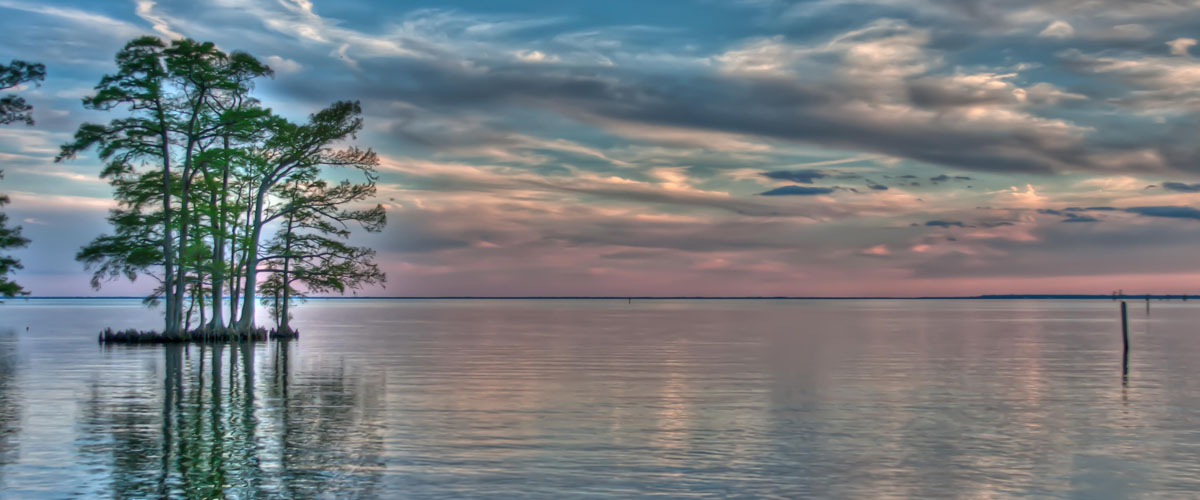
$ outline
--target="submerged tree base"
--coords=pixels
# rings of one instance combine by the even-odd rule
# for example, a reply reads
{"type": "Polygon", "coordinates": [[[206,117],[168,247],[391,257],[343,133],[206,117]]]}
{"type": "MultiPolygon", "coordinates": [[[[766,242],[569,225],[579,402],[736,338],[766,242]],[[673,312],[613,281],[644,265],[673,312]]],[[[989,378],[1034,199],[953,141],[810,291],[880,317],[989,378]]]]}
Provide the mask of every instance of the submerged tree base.
{"type": "Polygon", "coordinates": [[[269,331],[269,337],[272,339],[277,339],[281,340],[288,339],[299,339],[299,334],[298,330],[291,329],[290,327],[283,327],[278,329],[273,329],[269,331]]]}
{"type": "Polygon", "coordinates": [[[291,339],[298,338],[298,332],[291,330],[284,331],[268,330],[264,328],[248,329],[214,329],[198,330],[184,333],[166,334],[155,331],[126,330],[118,331],[107,328],[99,334],[99,343],[141,344],[201,343],[218,342],[247,342],[264,341],[268,339],[291,339]]]}

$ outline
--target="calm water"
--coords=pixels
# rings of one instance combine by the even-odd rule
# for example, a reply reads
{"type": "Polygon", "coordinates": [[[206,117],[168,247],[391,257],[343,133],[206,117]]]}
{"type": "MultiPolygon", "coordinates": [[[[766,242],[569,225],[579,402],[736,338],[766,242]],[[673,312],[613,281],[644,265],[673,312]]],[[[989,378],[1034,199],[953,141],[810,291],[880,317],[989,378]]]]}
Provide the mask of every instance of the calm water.
{"type": "Polygon", "coordinates": [[[297,313],[302,340],[245,346],[102,348],[94,340],[101,326],[154,328],[157,314],[131,301],[13,301],[0,306],[0,351],[0,496],[7,498],[120,498],[182,496],[210,498],[626,498],[635,497],[804,498],[991,498],[1015,496],[1065,498],[1191,498],[1200,487],[1200,303],[1157,303],[1148,319],[1140,302],[1131,304],[1133,352],[1128,387],[1121,384],[1117,306],[1108,301],[863,301],[857,302],[675,301],[311,301],[297,313]]]}

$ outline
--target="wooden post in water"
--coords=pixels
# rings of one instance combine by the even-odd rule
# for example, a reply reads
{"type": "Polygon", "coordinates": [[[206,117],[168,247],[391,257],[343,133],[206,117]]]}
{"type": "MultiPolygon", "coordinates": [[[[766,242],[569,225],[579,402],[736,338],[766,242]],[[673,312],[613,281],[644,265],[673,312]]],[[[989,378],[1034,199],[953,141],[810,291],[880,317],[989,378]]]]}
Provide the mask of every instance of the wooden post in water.
{"type": "Polygon", "coordinates": [[[1145,301],[1146,299],[1146,314],[1149,315],[1150,313],[1150,297],[1151,296],[1147,295],[1145,301]]]}
{"type": "Polygon", "coordinates": [[[1122,370],[1123,380],[1127,381],[1128,371],[1129,347],[1127,309],[1126,302],[1122,300],[1120,307],[1123,345],[1123,355],[1122,370]]]}

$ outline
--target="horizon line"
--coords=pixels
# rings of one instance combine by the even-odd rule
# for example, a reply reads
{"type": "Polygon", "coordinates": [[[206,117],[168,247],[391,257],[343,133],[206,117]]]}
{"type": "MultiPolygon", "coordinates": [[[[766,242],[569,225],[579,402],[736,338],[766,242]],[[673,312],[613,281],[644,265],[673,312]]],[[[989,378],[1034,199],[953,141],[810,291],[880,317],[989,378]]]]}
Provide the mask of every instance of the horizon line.
{"type": "MultiPolygon", "coordinates": [[[[523,296],[325,296],[299,297],[300,300],[630,300],[634,299],[643,300],[973,300],[1068,299],[1168,299],[1185,299],[1191,297],[1200,298],[1200,293],[1192,294],[1126,294],[1122,295],[1102,294],[1081,294],[1065,293],[1063,294],[988,294],[965,296],[681,296],[523,296]]],[[[27,296],[0,299],[0,304],[5,300],[87,300],[91,299],[110,300],[127,300],[131,299],[144,300],[145,296],[27,296]]]]}

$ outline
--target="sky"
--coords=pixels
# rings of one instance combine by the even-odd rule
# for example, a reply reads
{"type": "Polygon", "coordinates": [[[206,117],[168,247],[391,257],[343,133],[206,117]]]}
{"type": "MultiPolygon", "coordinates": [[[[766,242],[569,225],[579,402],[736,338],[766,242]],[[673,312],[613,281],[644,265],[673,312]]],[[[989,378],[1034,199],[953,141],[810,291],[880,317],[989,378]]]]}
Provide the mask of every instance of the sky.
{"type": "Polygon", "coordinates": [[[113,55],[126,41],[141,35],[204,40],[260,57],[276,71],[255,92],[265,105],[297,121],[338,99],[361,100],[367,124],[353,144],[377,150],[382,158],[378,200],[388,208],[389,226],[380,234],[355,234],[354,242],[375,248],[388,284],[359,294],[400,296],[915,296],[1011,293],[1200,293],[1200,47],[1200,0],[691,0],[572,2],[537,0],[492,1],[148,0],[74,1],[0,0],[0,58],[44,62],[48,77],[42,85],[18,90],[35,108],[36,127],[0,127],[0,190],[13,198],[6,210],[34,243],[16,253],[26,267],[16,278],[36,295],[128,295],[146,293],[150,281],[108,283],[96,292],[73,254],[107,228],[103,218],[113,202],[94,155],[55,165],[51,158],[82,122],[108,122],[120,114],[84,110],[80,101],[113,66],[113,55]]]}

